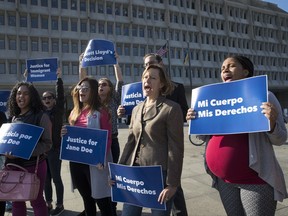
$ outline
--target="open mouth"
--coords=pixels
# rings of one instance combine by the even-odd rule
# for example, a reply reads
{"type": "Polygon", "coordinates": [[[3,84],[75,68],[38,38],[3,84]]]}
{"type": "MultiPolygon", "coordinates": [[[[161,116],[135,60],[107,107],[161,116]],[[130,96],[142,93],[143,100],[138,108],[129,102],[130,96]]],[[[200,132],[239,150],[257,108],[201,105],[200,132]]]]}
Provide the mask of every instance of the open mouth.
{"type": "Polygon", "coordinates": [[[232,76],[227,76],[223,77],[223,78],[225,82],[232,81],[232,76]]]}
{"type": "Polygon", "coordinates": [[[151,89],[152,88],[148,85],[144,86],[144,88],[145,91],[150,91],[151,89]]]}

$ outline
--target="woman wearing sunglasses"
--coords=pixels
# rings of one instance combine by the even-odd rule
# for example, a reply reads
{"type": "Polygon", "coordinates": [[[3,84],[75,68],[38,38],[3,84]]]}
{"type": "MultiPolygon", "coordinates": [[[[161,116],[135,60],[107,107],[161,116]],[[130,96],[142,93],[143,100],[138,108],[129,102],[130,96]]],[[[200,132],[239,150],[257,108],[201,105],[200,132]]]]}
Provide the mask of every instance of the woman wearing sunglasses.
{"type": "MultiPolygon", "coordinates": [[[[98,84],[97,80],[89,77],[86,77],[80,81],[72,91],[72,95],[74,107],[69,117],[69,124],[74,126],[91,128],[108,130],[108,136],[106,162],[104,165],[94,166],[93,167],[85,164],[74,162],[70,162],[70,171],[72,179],[73,187],[77,188],[83,200],[85,211],[79,214],[80,215],[96,216],[96,208],[95,201],[96,201],[102,216],[112,216],[111,199],[111,195],[110,188],[107,181],[109,174],[107,163],[108,161],[112,161],[111,150],[111,124],[110,115],[106,107],[102,106],[99,97],[97,89],[98,89],[98,84]],[[92,179],[92,174],[95,179],[92,179]]],[[[66,134],[67,130],[65,126],[63,126],[61,132],[62,136],[66,134]]]]}

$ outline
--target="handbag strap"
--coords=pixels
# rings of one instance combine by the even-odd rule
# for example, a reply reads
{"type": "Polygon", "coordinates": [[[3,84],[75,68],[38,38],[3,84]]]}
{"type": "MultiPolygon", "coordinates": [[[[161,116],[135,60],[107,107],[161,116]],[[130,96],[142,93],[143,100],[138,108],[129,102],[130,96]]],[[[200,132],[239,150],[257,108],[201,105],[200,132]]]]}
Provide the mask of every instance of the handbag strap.
{"type": "Polygon", "coordinates": [[[35,169],[35,174],[37,175],[38,168],[39,160],[39,156],[40,158],[39,154],[37,157],[35,169]]]}

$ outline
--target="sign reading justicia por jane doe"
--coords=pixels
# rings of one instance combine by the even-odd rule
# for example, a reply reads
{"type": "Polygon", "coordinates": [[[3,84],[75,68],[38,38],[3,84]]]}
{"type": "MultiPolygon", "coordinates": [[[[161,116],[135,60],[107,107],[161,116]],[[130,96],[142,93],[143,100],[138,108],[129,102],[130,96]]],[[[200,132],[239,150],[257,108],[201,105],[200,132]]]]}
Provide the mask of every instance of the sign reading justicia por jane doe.
{"type": "Polygon", "coordinates": [[[267,76],[263,75],[230,82],[207,85],[192,90],[191,107],[197,112],[196,119],[190,120],[189,129],[189,134],[200,134],[204,135],[215,134],[226,134],[241,133],[254,132],[269,131],[270,127],[269,120],[263,115],[261,107],[262,102],[268,102],[268,97],[267,76]]]}

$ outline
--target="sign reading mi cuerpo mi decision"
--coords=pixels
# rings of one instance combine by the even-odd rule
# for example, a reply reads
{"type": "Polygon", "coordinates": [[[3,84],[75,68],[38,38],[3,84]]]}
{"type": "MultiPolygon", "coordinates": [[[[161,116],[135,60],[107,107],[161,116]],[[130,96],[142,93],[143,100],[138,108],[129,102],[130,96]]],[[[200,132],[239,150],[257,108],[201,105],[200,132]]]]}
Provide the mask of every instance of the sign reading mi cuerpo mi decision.
{"type": "Polygon", "coordinates": [[[270,131],[270,125],[268,119],[261,113],[262,109],[260,107],[263,102],[268,102],[267,85],[267,75],[263,76],[258,76],[230,82],[208,85],[198,88],[192,90],[191,106],[197,113],[196,119],[190,121],[189,130],[189,134],[200,134],[204,135],[215,134],[221,134],[244,133],[251,132],[270,131]]]}
{"type": "Polygon", "coordinates": [[[89,42],[84,53],[84,55],[82,61],[82,67],[94,66],[101,65],[113,65],[117,63],[115,55],[114,45],[111,41],[107,40],[92,39],[89,42]]]}

